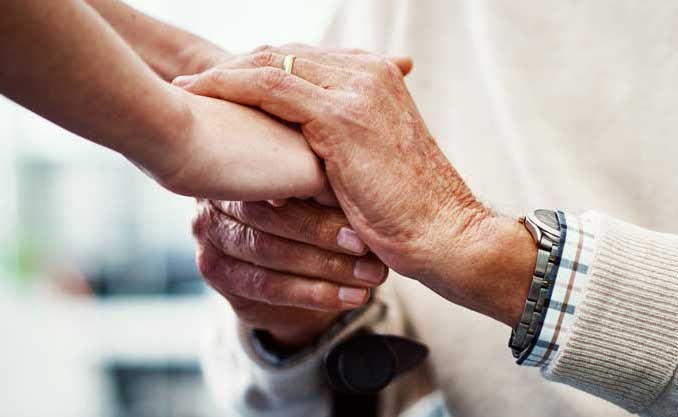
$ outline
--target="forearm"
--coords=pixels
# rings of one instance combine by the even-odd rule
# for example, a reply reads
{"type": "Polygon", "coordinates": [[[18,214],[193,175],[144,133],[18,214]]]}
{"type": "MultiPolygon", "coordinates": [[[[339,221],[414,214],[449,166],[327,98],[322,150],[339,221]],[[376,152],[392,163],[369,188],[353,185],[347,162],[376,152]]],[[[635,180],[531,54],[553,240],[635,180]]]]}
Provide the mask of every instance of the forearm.
{"type": "Polygon", "coordinates": [[[148,16],[138,11],[118,0],[86,0],[118,33],[162,79],[171,80],[177,76],[200,72],[215,64],[219,57],[223,56],[224,52],[219,46],[197,36],[148,16]]]}
{"type": "MultiPolygon", "coordinates": [[[[313,195],[301,190],[317,189],[317,185],[323,183],[323,177],[316,158],[309,150],[299,132],[272,119],[268,115],[236,104],[220,101],[207,105],[207,98],[194,96],[189,100],[194,104],[193,113],[200,126],[212,125],[208,132],[200,128],[194,130],[194,136],[199,136],[198,140],[182,153],[187,155],[200,154],[208,157],[191,158],[193,167],[182,168],[171,182],[184,182],[189,188],[177,187],[164,183],[168,188],[180,193],[226,199],[255,199],[313,195]],[[200,176],[202,185],[197,195],[195,176],[200,176]]],[[[118,0],[86,0],[160,77],[169,81],[180,75],[195,74],[222,63],[228,58],[226,52],[216,45],[190,33],[154,19],[130,7],[118,0]]]]}
{"type": "MultiPolygon", "coordinates": [[[[550,281],[551,289],[543,322],[535,336],[536,342],[521,364],[540,367],[547,378],[570,385],[608,400],[632,412],[650,416],[671,416],[678,403],[678,383],[673,381],[678,364],[678,331],[673,319],[678,313],[678,236],[648,231],[596,213],[579,216],[559,212],[557,216],[562,234],[550,281]]],[[[534,243],[524,227],[510,218],[492,217],[473,230],[477,233],[476,249],[467,252],[467,263],[459,267],[441,262],[440,274],[462,281],[475,279],[476,285],[466,298],[459,300],[461,304],[512,326],[516,324],[525,302],[536,257],[534,243]]]]}
{"type": "Polygon", "coordinates": [[[0,63],[0,92],[8,97],[68,130],[121,153],[133,161],[169,190],[196,197],[232,200],[255,200],[314,196],[325,184],[319,163],[299,133],[261,113],[240,105],[190,94],[161,80],[111,27],[84,1],[72,0],[45,2],[38,0],[11,0],[3,3],[3,13],[0,17],[0,63]]]}
{"type": "Polygon", "coordinates": [[[190,113],[182,98],[185,94],[161,81],[108,25],[91,8],[81,1],[67,0],[56,2],[45,2],[38,0],[11,0],[3,3],[3,12],[0,18],[0,63],[0,92],[42,116],[77,134],[120,152],[141,164],[151,160],[152,155],[165,146],[164,142],[181,134],[190,122],[190,113]]]}

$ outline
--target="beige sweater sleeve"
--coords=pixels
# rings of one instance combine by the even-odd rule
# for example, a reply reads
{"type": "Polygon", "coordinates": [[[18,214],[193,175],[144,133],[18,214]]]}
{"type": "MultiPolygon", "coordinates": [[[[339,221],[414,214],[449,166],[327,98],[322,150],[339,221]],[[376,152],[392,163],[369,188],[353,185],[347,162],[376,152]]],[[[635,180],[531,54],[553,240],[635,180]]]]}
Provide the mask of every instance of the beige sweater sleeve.
{"type": "Polygon", "coordinates": [[[678,236],[653,232],[599,214],[591,213],[599,225],[594,259],[589,272],[589,281],[571,328],[559,354],[544,373],[547,378],[570,385],[608,400],[632,412],[655,417],[678,416],[678,383],[674,378],[678,361],[678,236]]]}

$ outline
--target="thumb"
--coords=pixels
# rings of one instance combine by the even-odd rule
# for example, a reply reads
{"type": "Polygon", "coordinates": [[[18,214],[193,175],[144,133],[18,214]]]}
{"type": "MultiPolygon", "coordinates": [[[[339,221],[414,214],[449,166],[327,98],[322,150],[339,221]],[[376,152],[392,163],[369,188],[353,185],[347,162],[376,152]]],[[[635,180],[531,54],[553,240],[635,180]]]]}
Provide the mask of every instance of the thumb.
{"type": "Polygon", "coordinates": [[[171,83],[172,84],[178,87],[182,87],[182,88],[186,87],[190,84],[197,79],[198,79],[197,74],[193,74],[189,75],[184,75],[178,76],[173,79],[171,83]]]}

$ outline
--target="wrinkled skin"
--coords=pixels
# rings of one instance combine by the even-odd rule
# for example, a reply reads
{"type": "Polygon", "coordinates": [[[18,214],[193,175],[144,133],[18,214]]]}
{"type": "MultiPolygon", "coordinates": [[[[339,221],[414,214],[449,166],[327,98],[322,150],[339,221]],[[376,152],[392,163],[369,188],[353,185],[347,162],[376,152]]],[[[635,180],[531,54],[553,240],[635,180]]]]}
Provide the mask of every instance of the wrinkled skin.
{"type": "Polygon", "coordinates": [[[198,212],[193,223],[193,232],[198,244],[197,257],[198,268],[209,284],[227,299],[238,316],[246,325],[270,331],[282,345],[301,346],[308,343],[321,332],[343,311],[362,305],[367,299],[367,289],[378,285],[386,279],[387,269],[371,254],[365,255],[364,246],[356,252],[345,249],[338,242],[337,236],[348,223],[344,215],[337,209],[295,199],[278,209],[262,202],[216,202],[203,200],[198,203],[198,212]],[[357,261],[372,267],[377,273],[372,283],[354,277],[354,269],[357,261]],[[359,297],[349,302],[342,300],[339,293],[342,288],[350,288],[359,297]]]}
{"type": "Polygon", "coordinates": [[[322,88],[317,88],[274,67],[281,62],[286,51],[279,51],[271,47],[263,47],[248,55],[218,66],[190,79],[183,87],[192,92],[258,105],[264,110],[284,119],[301,124],[302,131],[313,149],[323,160],[332,186],[352,225],[357,228],[372,250],[398,271],[409,275],[419,270],[422,261],[409,258],[406,253],[417,254],[422,252],[418,246],[431,246],[427,229],[450,225],[450,211],[458,211],[459,228],[465,228],[470,219],[486,212],[475,199],[431,137],[403,82],[402,71],[390,61],[367,54],[344,55],[316,52],[307,58],[300,56],[295,62],[295,75],[319,84],[322,88]],[[290,103],[294,98],[307,103],[303,104],[290,103]],[[236,68],[253,68],[248,73],[236,68]]]}
{"type": "Polygon", "coordinates": [[[311,148],[323,159],[329,181],[341,206],[351,225],[369,247],[386,265],[403,274],[417,279],[451,301],[512,324],[519,316],[524,293],[515,288],[527,288],[534,259],[534,247],[527,232],[515,220],[497,216],[477,201],[430,135],[405,85],[401,72],[392,62],[372,55],[338,55],[330,52],[296,60],[292,76],[279,69],[286,51],[265,47],[232,65],[224,65],[194,76],[176,80],[176,84],[195,94],[207,95],[258,107],[289,122],[298,123],[311,148]]]}
{"type": "MultiPolygon", "coordinates": [[[[337,238],[340,228],[348,226],[348,221],[339,209],[293,199],[284,206],[284,201],[274,203],[285,207],[277,209],[262,203],[224,202],[200,200],[192,228],[197,242],[197,260],[198,268],[209,284],[224,296],[242,322],[251,327],[269,330],[282,345],[297,347],[308,343],[321,333],[344,311],[360,305],[366,298],[366,294],[360,302],[346,303],[338,298],[339,286],[326,281],[358,287],[374,287],[384,280],[388,271],[372,254],[365,257],[366,249],[361,241],[358,250],[349,250],[337,244],[337,238]],[[357,281],[347,272],[355,265],[356,254],[383,269],[383,275],[377,281],[369,283],[357,281]],[[282,264],[288,264],[282,274],[279,270],[282,264]],[[275,269],[270,263],[279,259],[275,269]],[[343,274],[337,275],[337,269],[343,270],[343,274]],[[313,250],[312,245],[324,250],[313,250]],[[290,270],[302,275],[289,274],[290,270]],[[292,275],[296,280],[287,280],[292,275]]],[[[234,55],[219,54],[210,57],[208,68],[238,67],[251,60],[249,55],[234,55]]],[[[318,58],[328,52],[295,44],[283,48],[301,57],[318,58]]],[[[325,205],[337,205],[333,193],[324,188],[313,199],[325,205]]],[[[412,65],[408,59],[391,58],[405,75],[412,65]]],[[[333,50],[338,63],[343,55],[364,54],[359,50],[333,50]]],[[[254,53],[267,54],[262,47],[254,53]]]]}

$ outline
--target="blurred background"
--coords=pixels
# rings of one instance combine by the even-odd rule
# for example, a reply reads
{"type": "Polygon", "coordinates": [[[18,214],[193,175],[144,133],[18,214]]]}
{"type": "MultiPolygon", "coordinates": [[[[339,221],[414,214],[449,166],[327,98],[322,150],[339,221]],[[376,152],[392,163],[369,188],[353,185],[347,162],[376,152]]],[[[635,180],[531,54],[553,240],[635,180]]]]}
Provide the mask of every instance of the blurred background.
{"type": "MultiPolygon", "coordinates": [[[[97,416],[136,417],[204,417],[217,415],[202,382],[197,360],[204,326],[207,291],[195,270],[190,225],[194,201],[165,192],[120,156],[81,139],[0,97],[0,219],[0,416],[25,417],[93,417],[97,416]]],[[[341,0],[252,0],[190,1],[168,0],[128,0],[129,4],[151,15],[201,35],[232,51],[246,51],[264,43],[276,44],[297,41],[317,44],[341,0]]]]}

